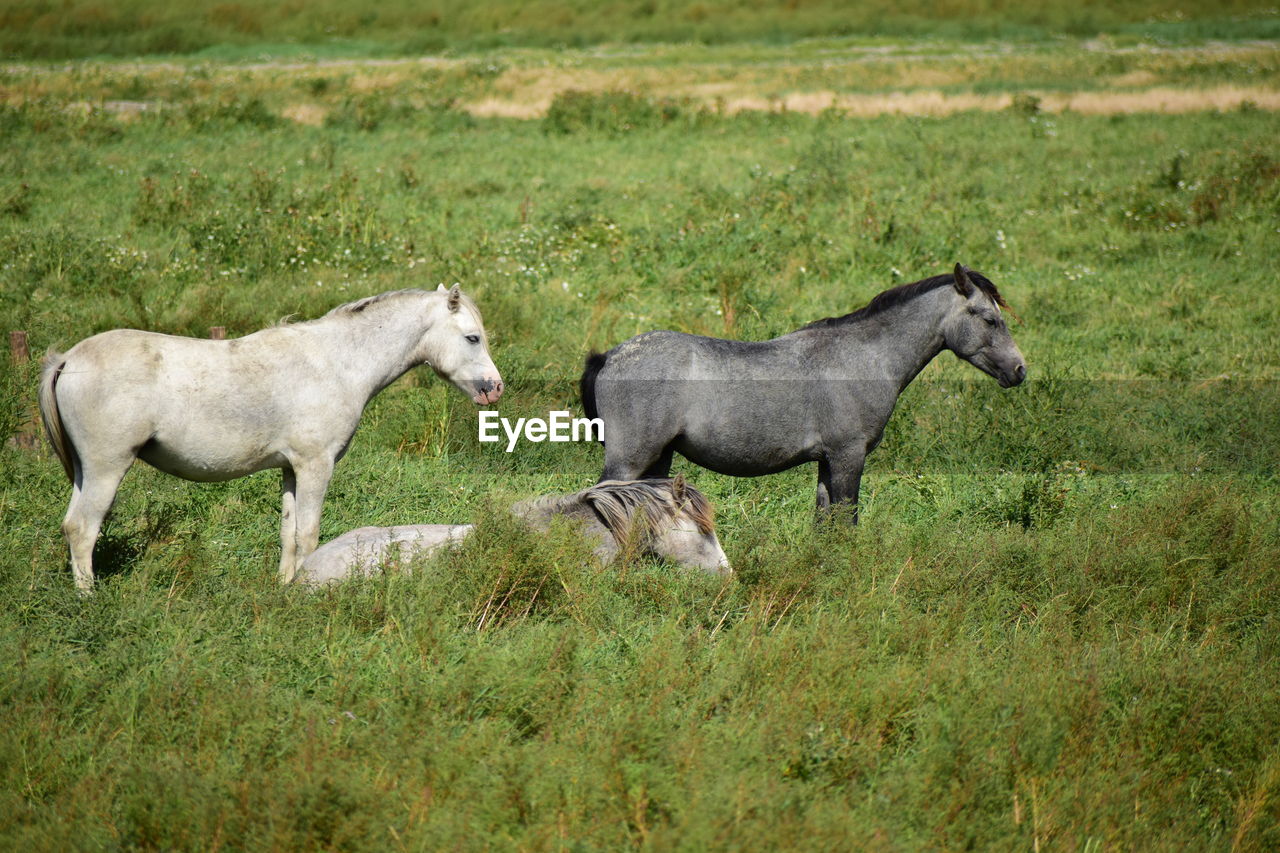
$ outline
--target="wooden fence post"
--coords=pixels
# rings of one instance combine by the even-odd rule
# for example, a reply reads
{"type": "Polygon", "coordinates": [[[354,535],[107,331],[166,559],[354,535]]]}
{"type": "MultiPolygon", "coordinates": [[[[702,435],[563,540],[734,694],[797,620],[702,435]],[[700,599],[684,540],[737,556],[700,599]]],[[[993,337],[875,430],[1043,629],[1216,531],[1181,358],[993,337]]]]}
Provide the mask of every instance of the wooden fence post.
{"type": "Polygon", "coordinates": [[[21,330],[12,330],[9,334],[9,340],[12,360],[16,364],[21,364],[26,363],[29,359],[29,351],[26,331],[21,330]]]}
{"type": "MultiPolygon", "coordinates": [[[[37,429],[36,425],[38,417],[33,409],[27,415],[19,425],[17,431],[7,440],[11,445],[26,450],[34,450],[37,446],[37,429]]],[[[11,330],[9,334],[9,344],[12,362],[18,366],[29,362],[30,356],[27,334],[24,330],[11,330]]]]}
{"type": "Polygon", "coordinates": [[[224,340],[226,336],[226,331],[225,326],[214,326],[209,329],[209,335],[212,340],[224,340]]]}

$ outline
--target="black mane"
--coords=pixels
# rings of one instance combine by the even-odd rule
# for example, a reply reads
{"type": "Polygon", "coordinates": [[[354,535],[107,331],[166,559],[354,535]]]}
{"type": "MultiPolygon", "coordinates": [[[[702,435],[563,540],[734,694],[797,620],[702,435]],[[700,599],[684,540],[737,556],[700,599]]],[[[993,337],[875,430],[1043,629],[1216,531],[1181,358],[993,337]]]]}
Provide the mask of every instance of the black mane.
{"type": "MultiPolygon", "coordinates": [[[[952,286],[955,281],[955,275],[948,273],[897,286],[882,292],[871,299],[865,306],[845,315],[817,320],[801,328],[805,329],[838,326],[868,318],[896,306],[906,303],[919,296],[945,286],[952,286]]],[[[995,285],[981,273],[973,270],[967,270],[968,277],[975,286],[1002,308],[1007,306],[995,285]]]]}

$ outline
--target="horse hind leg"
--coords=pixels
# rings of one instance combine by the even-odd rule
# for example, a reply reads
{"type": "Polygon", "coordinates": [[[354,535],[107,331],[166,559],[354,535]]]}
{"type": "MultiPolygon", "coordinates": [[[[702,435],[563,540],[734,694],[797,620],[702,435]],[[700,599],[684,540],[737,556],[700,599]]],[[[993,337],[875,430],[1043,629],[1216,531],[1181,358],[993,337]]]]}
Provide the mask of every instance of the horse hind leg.
{"type": "Polygon", "coordinates": [[[283,584],[291,582],[301,561],[297,558],[296,511],[296,478],[292,468],[283,468],[282,485],[281,542],[282,551],[279,569],[280,580],[283,584]]]}
{"type": "Polygon", "coordinates": [[[86,595],[92,592],[94,583],[92,555],[103,521],[112,505],[121,482],[133,460],[129,457],[105,463],[100,461],[89,464],[79,459],[73,470],[73,493],[61,528],[69,546],[71,566],[78,591],[86,595]]]}
{"type": "Polygon", "coordinates": [[[818,461],[818,474],[816,508],[819,519],[823,518],[825,511],[829,508],[831,501],[831,472],[830,465],[824,457],[818,461]]]}

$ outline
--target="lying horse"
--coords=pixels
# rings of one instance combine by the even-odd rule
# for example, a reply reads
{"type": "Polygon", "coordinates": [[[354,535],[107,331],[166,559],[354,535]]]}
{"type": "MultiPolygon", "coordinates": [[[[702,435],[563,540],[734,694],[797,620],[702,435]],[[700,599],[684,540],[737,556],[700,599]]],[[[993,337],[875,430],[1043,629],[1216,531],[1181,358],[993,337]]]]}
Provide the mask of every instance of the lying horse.
{"type": "MultiPolygon", "coordinates": [[[[557,516],[581,522],[581,531],[603,565],[630,548],[724,576],[733,573],[715,533],[712,508],[705,496],[679,478],[622,482],[604,482],[567,496],[548,496],[517,503],[510,511],[536,529],[546,530],[557,516]]],[[[302,564],[297,582],[318,585],[343,580],[354,575],[366,575],[389,563],[426,555],[449,543],[460,541],[472,532],[472,525],[421,525],[366,527],[350,531],[317,548],[302,564]]]]}
{"type": "Polygon", "coordinates": [[[482,406],[499,399],[503,383],[491,359],[479,310],[455,285],[452,289],[393,291],[343,305],[314,321],[272,327],[235,340],[206,340],[119,329],[89,337],[63,354],[51,350],[43,365],[38,401],[47,435],[74,487],[63,525],[77,587],[86,594],[93,586],[92,551],[103,520],[129,467],[136,457],[167,473],[198,482],[224,481],[269,468],[283,469],[280,578],[290,582],[300,562],[316,547],[322,503],[336,462],[344,455],[368,400],[411,367],[426,363],[482,406]]]}
{"type": "Polygon", "coordinates": [[[816,460],[818,464],[817,506],[821,512],[833,504],[847,503],[856,524],[858,492],[866,455],[877,446],[900,393],[934,357],[946,348],[1011,388],[1024,380],[1027,368],[1002,316],[1003,299],[989,279],[958,264],[952,273],[885,290],[861,309],[841,317],[820,320],[784,336],[764,342],[731,341],[666,331],[647,332],[587,360],[580,387],[587,417],[602,418],[605,459],[601,480],[668,476],[674,451],[707,469],[735,476],[763,476],[816,460]]]}

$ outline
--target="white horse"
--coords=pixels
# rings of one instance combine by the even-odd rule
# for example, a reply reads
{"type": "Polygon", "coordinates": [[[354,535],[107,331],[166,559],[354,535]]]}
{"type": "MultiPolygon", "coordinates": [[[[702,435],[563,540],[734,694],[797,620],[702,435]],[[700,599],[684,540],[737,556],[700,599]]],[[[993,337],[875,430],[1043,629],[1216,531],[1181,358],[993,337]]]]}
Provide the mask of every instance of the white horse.
{"type": "Polygon", "coordinates": [[[194,481],[224,481],[269,468],[283,469],[280,578],[291,582],[299,563],[316,548],[322,504],[336,462],[344,455],[368,400],[408,370],[424,362],[482,406],[498,400],[504,386],[490,356],[479,310],[455,285],[452,289],[392,291],[340,306],[317,320],[268,328],[235,340],[201,340],[133,330],[108,331],[86,339],[62,355],[51,349],[43,364],[39,401],[46,432],[74,487],[63,525],[76,584],[83,594],[93,590],[92,552],[102,522],[132,461],[137,457],[166,473],[194,481]]]}
{"type": "MultiPolygon", "coordinates": [[[[518,503],[510,511],[538,530],[547,530],[553,518],[562,516],[581,522],[581,532],[602,564],[613,561],[622,551],[631,548],[716,574],[731,575],[733,571],[715,533],[712,506],[706,498],[679,475],[674,479],[655,479],[636,481],[607,481],[571,495],[542,497],[518,503]]],[[[461,541],[474,530],[471,524],[424,524],[387,527],[365,527],[352,530],[319,547],[303,562],[297,577],[299,583],[316,586],[372,573],[379,569],[432,553],[448,543],[461,541]]]]}

